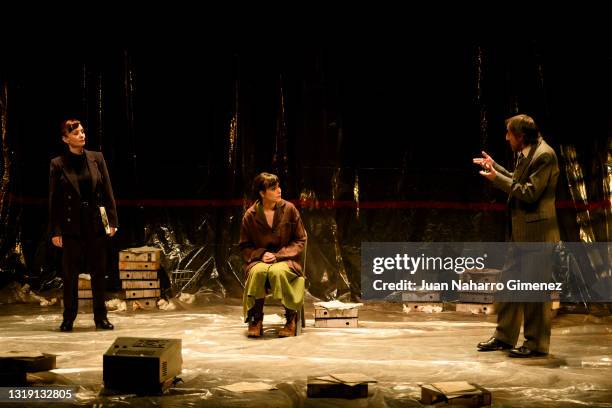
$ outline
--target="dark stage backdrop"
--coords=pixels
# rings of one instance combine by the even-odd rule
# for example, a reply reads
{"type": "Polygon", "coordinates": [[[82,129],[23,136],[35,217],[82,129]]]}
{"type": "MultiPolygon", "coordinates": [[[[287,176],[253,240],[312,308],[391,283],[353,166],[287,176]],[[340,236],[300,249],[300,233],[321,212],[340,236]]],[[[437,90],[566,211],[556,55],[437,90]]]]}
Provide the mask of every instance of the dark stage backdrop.
{"type": "MultiPolygon", "coordinates": [[[[505,196],[487,184],[471,161],[483,149],[508,168],[513,160],[505,139],[504,119],[519,112],[534,116],[548,142],[557,150],[562,168],[558,197],[559,216],[564,240],[609,241],[612,227],[610,215],[612,55],[609,43],[592,40],[436,40],[413,37],[351,41],[346,38],[307,45],[218,46],[208,42],[170,40],[127,46],[93,46],[68,52],[58,47],[27,47],[9,50],[0,61],[2,153],[1,239],[2,281],[21,280],[41,290],[57,284],[59,253],[50,246],[46,230],[49,159],[64,151],[58,128],[63,118],[76,117],[85,122],[89,149],[104,151],[118,203],[120,229],[110,248],[109,287],[118,289],[117,250],[147,244],[163,247],[169,296],[178,291],[212,290],[228,296],[240,296],[244,279],[237,247],[240,219],[251,197],[250,184],[257,172],[268,171],[279,174],[284,197],[299,206],[308,232],[307,289],[319,299],[360,299],[360,244],[366,241],[503,241],[505,236],[505,196]],[[193,284],[184,289],[175,278],[180,273],[194,276],[193,284]]],[[[597,267],[580,273],[597,276],[597,267]]]]}

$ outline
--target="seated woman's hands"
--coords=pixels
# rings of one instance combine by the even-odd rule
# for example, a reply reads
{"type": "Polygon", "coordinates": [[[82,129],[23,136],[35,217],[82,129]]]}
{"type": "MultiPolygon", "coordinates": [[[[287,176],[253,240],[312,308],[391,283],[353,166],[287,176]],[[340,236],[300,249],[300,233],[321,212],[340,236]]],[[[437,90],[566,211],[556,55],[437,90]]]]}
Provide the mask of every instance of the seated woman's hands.
{"type": "Polygon", "coordinates": [[[262,262],[267,263],[272,263],[276,262],[276,258],[274,254],[269,252],[265,252],[261,258],[262,262]]]}

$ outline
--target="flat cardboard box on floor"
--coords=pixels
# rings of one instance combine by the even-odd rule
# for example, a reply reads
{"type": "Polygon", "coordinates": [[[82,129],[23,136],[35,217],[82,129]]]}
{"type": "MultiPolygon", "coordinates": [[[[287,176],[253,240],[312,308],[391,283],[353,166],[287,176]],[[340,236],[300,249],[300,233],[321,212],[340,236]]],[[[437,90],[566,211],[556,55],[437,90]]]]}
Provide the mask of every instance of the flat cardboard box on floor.
{"type": "Polygon", "coordinates": [[[443,382],[421,385],[421,403],[426,405],[447,406],[478,407],[488,407],[492,404],[491,392],[477,384],[460,381],[454,382],[443,382]]]}

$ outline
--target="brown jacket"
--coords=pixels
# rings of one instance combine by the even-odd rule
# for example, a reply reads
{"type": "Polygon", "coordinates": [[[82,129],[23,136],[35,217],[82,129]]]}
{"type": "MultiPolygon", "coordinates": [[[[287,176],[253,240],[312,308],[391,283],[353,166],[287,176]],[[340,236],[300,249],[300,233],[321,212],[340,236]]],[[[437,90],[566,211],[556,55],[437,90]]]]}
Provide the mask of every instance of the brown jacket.
{"type": "Polygon", "coordinates": [[[493,185],[509,194],[508,203],[510,207],[512,224],[512,242],[557,242],[561,239],[556,216],[555,195],[559,171],[557,157],[554,151],[541,137],[537,144],[533,145],[529,154],[514,172],[510,172],[495,162],[494,166],[498,173],[493,185]]]}
{"type": "Polygon", "coordinates": [[[247,276],[251,267],[258,263],[265,252],[270,252],[274,254],[278,262],[285,261],[295,274],[302,275],[302,256],[307,237],[299,212],[293,204],[283,200],[276,206],[272,229],[267,223],[260,200],[253,204],[244,214],[241,226],[239,248],[241,249],[247,276]]]}

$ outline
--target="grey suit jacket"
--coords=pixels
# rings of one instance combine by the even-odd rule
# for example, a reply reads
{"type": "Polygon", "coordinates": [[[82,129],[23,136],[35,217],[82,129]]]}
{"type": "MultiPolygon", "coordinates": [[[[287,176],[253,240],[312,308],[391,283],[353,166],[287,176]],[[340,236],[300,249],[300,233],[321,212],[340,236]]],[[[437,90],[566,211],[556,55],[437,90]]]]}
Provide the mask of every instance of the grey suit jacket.
{"type": "Polygon", "coordinates": [[[495,162],[494,167],[497,172],[497,176],[493,182],[494,186],[508,193],[508,201],[512,221],[511,240],[515,242],[558,242],[560,238],[557,222],[555,202],[555,195],[559,171],[558,161],[555,152],[541,137],[533,146],[528,157],[523,159],[513,174],[495,162]]]}

